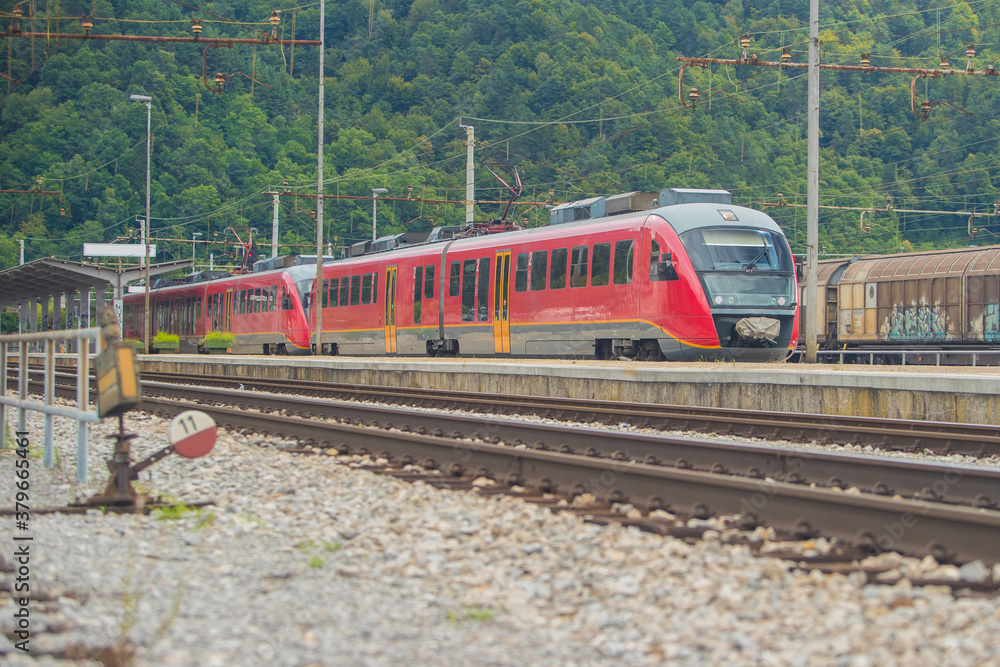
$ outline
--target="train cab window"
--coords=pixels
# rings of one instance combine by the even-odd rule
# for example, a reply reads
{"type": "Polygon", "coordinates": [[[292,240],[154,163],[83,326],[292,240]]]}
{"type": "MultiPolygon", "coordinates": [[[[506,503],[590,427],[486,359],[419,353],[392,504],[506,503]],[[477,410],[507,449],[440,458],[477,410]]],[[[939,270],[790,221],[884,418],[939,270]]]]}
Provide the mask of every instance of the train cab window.
{"type": "Polygon", "coordinates": [[[566,287],[567,281],[567,266],[568,248],[560,248],[552,250],[549,285],[549,289],[562,289],[566,287]]]}
{"type": "Polygon", "coordinates": [[[527,290],[528,280],[529,257],[529,253],[519,253],[516,257],[515,286],[515,291],[522,292],[527,290]]]}
{"type": "Polygon", "coordinates": [[[488,321],[489,317],[488,303],[489,293],[490,267],[491,262],[489,257],[479,259],[479,274],[477,295],[478,299],[477,309],[479,321],[488,321]]]}
{"type": "Polygon", "coordinates": [[[577,246],[572,249],[570,271],[570,287],[585,287],[587,283],[588,258],[589,250],[588,246],[577,246]]]}
{"type": "Polygon", "coordinates": [[[378,303],[378,272],[374,272],[372,275],[372,303],[378,303]]]}
{"type": "Polygon", "coordinates": [[[632,282],[633,266],[633,258],[634,242],[631,240],[616,241],[614,253],[614,276],[613,281],[615,285],[628,284],[632,282]]]}
{"type": "Polygon", "coordinates": [[[649,276],[651,281],[658,281],[659,279],[657,266],[659,261],[660,251],[660,246],[654,238],[651,242],[651,246],[649,276]]]}
{"type": "Polygon", "coordinates": [[[275,285],[270,286],[269,308],[271,311],[275,311],[278,309],[277,296],[277,286],[275,285]]]}
{"type": "Polygon", "coordinates": [[[591,269],[591,286],[603,286],[608,284],[611,266],[611,246],[610,242],[595,244],[593,248],[593,255],[591,269]]]}
{"type": "Polygon", "coordinates": [[[361,300],[361,304],[368,304],[372,303],[372,274],[364,274],[362,277],[361,300]]]}
{"type": "Polygon", "coordinates": [[[283,287],[282,290],[282,310],[293,310],[294,308],[290,293],[288,292],[287,288],[283,287]]]}
{"type": "Polygon", "coordinates": [[[424,292],[424,297],[431,300],[434,296],[434,287],[435,265],[427,265],[425,273],[424,292]]]}
{"type": "Polygon", "coordinates": [[[453,297],[459,295],[460,275],[460,261],[453,261],[450,266],[449,296],[453,297]]]}
{"type": "Polygon", "coordinates": [[[546,288],[548,265],[548,251],[534,251],[531,256],[530,279],[530,286],[532,291],[540,291],[546,288]]]}
{"type": "Polygon", "coordinates": [[[475,285],[476,263],[475,259],[464,260],[462,265],[461,284],[462,316],[462,321],[474,321],[475,307],[475,285]]]}
{"type": "Polygon", "coordinates": [[[350,305],[357,305],[360,303],[361,289],[361,275],[356,275],[351,277],[351,282],[350,305]]]}
{"type": "Polygon", "coordinates": [[[413,320],[416,325],[421,323],[424,266],[417,266],[414,270],[414,285],[413,298],[414,302],[413,309],[413,320]]]}

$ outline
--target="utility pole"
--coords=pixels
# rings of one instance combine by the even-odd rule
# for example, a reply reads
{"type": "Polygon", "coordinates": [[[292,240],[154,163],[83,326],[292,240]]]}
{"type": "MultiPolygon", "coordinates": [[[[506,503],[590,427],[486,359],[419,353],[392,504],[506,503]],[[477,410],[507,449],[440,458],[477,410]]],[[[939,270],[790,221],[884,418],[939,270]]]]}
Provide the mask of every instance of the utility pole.
{"type": "Polygon", "coordinates": [[[466,193],[466,223],[471,223],[474,219],[474,194],[475,190],[474,151],[474,127],[470,125],[465,125],[461,123],[461,119],[459,119],[459,127],[465,129],[467,136],[467,142],[466,193]]]}
{"type": "Polygon", "coordinates": [[[806,363],[817,363],[818,346],[816,324],[820,306],[817,293],[818,229],[818,203],[819,157],[818,142],[819,126],[819,21],[818,10],[819,0],[810,0],[810,20],[808,66],[807,176],[807,235],[806,286],[804,302],[799,308],[805,310],[806,346],[806,363]]]}
{"type": "Polygon", "coordinates": [[[325,0],[320,0],[320,46],[318,75],[318,159],[317,182],[317,208],[316,217],[317,221],[316,240],[316,281],[314,293],[314,302],[312,306],[315,313],[316,331],[316,354],[321,356],[323,352],[322,333],[322,302],[320,296],[323,284],[322,274],[323,264],[323,154],[324,132],[324,109],[325,101],[324,82],[325,20],[325,0]]]}
{"type": "Polygon", "coordinates": [[[278,228],[279,222],[278,218],[279,206],[279,194],[276,192],[273,193],[273,206],[272,229],[271,242],[272,248],[271,253],[271,257],[274,258],[278,255],[278,228]]]}

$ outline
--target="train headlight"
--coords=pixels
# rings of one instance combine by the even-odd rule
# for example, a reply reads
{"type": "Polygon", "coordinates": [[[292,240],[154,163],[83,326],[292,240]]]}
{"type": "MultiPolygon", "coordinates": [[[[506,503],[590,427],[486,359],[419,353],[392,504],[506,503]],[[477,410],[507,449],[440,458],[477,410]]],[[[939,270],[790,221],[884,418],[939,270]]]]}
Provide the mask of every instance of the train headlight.
{"type": "Polygon", "coordinates": [[[721,305],[723,302],[723,297],[721,296],[717,296],[713,299],[716,305],[721,305]]]}
{"type": "Polygon", "coordinates": [[[782,296],[778,298],[778,304],[783,306],[784,305],[786,304],[786,298],[782,296]]]}

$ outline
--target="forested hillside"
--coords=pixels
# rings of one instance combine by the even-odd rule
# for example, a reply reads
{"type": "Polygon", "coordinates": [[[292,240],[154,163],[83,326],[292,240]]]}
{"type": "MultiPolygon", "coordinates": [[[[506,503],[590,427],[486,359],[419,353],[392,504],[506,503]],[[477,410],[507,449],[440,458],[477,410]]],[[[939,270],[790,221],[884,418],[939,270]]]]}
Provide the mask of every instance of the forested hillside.
{"type": "MultiPolygon", "coordinates": [[[[808,0],[779,0],[755,9],[750,3],[677,0],[403,0],[336,2],[326,1],[324,176],[327,194],[369,198],[330,201],[324,210],[326,239],[337,246],[371,236],[371,188],[387,187],[389,197],[462,200],[465,192],[465,134],[458,121],[475,126],[478,200],[506,199],[506,191],[483,165],[516,163],[525,186],[522,201],[557,203],[598,194],[673,187],[729,188],[740,204],[806,203],[806,71],[731,65],[686,69],[683,84],[702,93],[696,109],[686,108],[678,97],[678,56],[740,57],[739,36],[745,32],[762,60],[779,60],[783,46],[799,64],[807,60],[808,0]]],[[[83,34],[80,16],[93,16],[92,35],[190,36],[193,17],[203,22],[202,38],[270,35],[272,10],[278,10],[277,38],[319,39],[319,5],[226,0],[200,5],[169,0],[25,0],[16,19],[13,0],[2,0],[6,63],[0,67],[0,190],[43,190],[58,195],[0,194],[0,269],[17,264],[18,239],[24,239],[26,261],[50,255],[80,260],[82,243],[135,238],[145,207],[146,106],[127,99],[131,93],[152,96],[151,231],[161,249],[157,261],[190,257],[194,236],[200,262],[213,252],[218,266],[235,256],[233,232],[257,228],[262,252],[268,255],[274,189],[314,196],[317,176],[318,46],[241,45],[206,49],[200,44],[17,37],[11,31],[83,34]],[[216,71],[225,76],[221,94],[210,90],[216,71]]],[[[993,212],[1000,197],[1000,76],[948,76],[916,81],[916,103],[933,102],[926,121],[911,111],[910,74],[824,71],[821,80],[821,205],[877,209],[861,218],[859,210],[821,210],[820,255],[989,244],[1000,231],[998,217],[976,217],[972,239],[967,215],[901,212],[897,210],[993,212]]],[[[964,71],[968,44],[976,48],[972,66],[982,72],[1000,53],[1000,4],[985,2],[841,1],[820,3],[823,63],[857,65],[865,52],[878,67],[938,67],[942,55],[964,71]]],[[[463,205],[383,201],[378,206],[379,234],[464,222],[463,205]]],[[[315,246],[315,200],[282,195],[279,214],[282,246],[309,254],[315,246]]],[[[789,207],[768,210],[784,226],[796,252],[804,252],[806,209],[789,207]]],[[[545,207],[522,205],[516,211],[531,226],[545,224],[545,207]]],[[[503,206],[480,204],[477,218],[496,217],[503,206]]]]}

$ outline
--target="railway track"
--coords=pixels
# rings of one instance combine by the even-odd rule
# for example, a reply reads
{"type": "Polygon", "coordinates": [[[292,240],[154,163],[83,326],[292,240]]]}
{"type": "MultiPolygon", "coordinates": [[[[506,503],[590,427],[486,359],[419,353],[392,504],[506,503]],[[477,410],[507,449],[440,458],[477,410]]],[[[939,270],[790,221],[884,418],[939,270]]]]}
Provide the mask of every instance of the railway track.
{"type": "Polygon", "coordinates": [[[981,467],[965,467],[679,438],[640,435],[578,426],[560,426],[377,406],[231,389],[173,385],[144,381],[144,408],[168,416],[190,408],[208,412],[221,426],[295,438],[311,449],[333,449],[342,454],[367,454],[400,465],[413,464],[439,472],[444,478],[487,477],[507,486],[525,486],[543,493],[588,494],[605,503],[628,503],[646,511],[662,509],[688,517],[736,516],[744,527],[767,525],[797,539],[821,536],[835,537],[864,550],[930,555],[941,561],[994,560],[1000,551],[1000,471],[981,467]]]}
{"type": "Polygon", "coordinates": [[[938,422],[914,422],[902,420],[833,415],[797,414],[778,414],[756,411],[664,405],[637,405],[612,401],[508,395],[490,395],[415,388],[371,387],[310,381],[257,379],[232,376],[205,377],[200,375],[144,372],[143,379],[161,382],[185,383],[304,395],[355,401],[364,401],[505,415],[531,415],[559,420],[614,425],[624,423],[643,428],[710,432],[726,435],[790,440],[796,442],[818,441],[823,444],[853,444],[897,451],[987,456],[1000,455],[1000,427],[938,422]]]}

